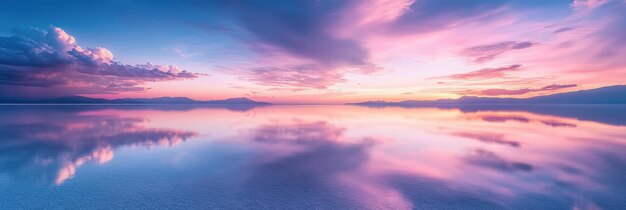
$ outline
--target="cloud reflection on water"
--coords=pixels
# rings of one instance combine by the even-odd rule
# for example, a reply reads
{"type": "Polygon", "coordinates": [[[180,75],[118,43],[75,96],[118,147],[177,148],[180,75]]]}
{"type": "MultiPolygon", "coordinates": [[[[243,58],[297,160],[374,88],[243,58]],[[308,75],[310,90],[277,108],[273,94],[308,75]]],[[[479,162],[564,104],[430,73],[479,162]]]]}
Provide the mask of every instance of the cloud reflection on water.
{"type": "Polygon", "coordinates": [[[193,132],[165,129],[157,129],[146,127],[143,119],[101,115],[83,115],[79,112],[56,112],[51,110],[44,113],[14,116],[16,121],[3,121],[0,127],[0,172],[4,172],[29,168],[34,165],[43,169],[38,173],[53,179],[54,184],[59,185],[75,175],[77,168],[87,162],[106,163],[113,159],[115,149],[122,147],[135,146],[147,147],[166,146],[173,146],[197,134],[193,132]]]}
{"type": "Polygon", "coordinates": [[[411,205],[402,199],[402,196],[382,185],[375,184],[376,179],[363,168],[370,160],[370,152],[378,140],[371,138],[350,139],[343,134],[347,129],[324,121],[305,121],[296,119],[288,120],[281,122],[261,125],[251,131],[253,140],[265,144],[295,146],[302,148],[287,155],[268,161],[260,162],[252,167],[243,187],[251,197],[255,197],[254,202],[267,206],[280,205],[280,203],[291,203],[294,199],[298,201],[300,206],[304,208],[312,208],[341,209],[357,207],[379,209],[383,208],[400,209],[406,209],[411,205]],[[362,199],[365,197],[375,196],[378,194],[386,194],[386,199],[377,199],[374,203],[362,199]]]}
{"type": "MultiPolygon", "coordinates": [[[[560,116],[519,111],[487,110],[465,112],[461,110],[429,108],[374,108],[343,106],[268,106],[242,112],[216,108],[176,109],[125,109],[113,107],[73,111],[44,110],[39,111],[17,109],[5,112],[9,117],[0,119],[0,173],[10,174],[25,168],[40,168],[39,174],[54,176],[51,181],[59,184],[77,174],[75,169],[86,162],[107,163],[116,149],[132,146],[170,146],[190,138],[195,139],[184,143],[182,156],[163,156],[158,158],[182,160],[172,171],[169,165],[158,165],[166,169],[159,174],[144,173],[142,164],[136,163],[133,172],[150,179],[129,179],[116,184],[143,184],[151,187],[156,179],[161,189],[146,188],[143,193],[158,191],[168,197],[168,202],[183,203],[189,207],[220,208],[244,208],[401,209],[430,208],[463,209],[470,207],[480,209],[507,208],[511,209],[544,208],[612,209],[625,205],[626,191],[619,187],[626,183],[626,127],[560,116]],[[226,154],[228,162],[218,167],[208,163],[220,154],[226,154]],[[174,179],[166,179],[169,173],[175,173],[174,179]],[[215,147],[224,148],[217,151],[208,151],[215,147]],[[215,176],[212,172],[218,172],[225,176],[215,176]]],[[[176,208],[163,201],[134,201],[141,205],[152,205],[176,208]]],[[[127,198],[115,197],[119,202],[127,198]]]]}

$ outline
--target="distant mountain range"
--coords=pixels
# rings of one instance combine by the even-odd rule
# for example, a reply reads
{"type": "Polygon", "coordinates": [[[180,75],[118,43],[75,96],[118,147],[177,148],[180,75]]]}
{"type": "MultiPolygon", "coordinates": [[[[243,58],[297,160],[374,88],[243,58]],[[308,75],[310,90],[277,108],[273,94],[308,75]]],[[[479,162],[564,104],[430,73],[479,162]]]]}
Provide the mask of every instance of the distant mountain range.
{"type": "Polygon", "coordinates": [[[132,98],[112,99],[92,98],[80,96],[65,96],[65,97],[42,99],[0,99],[0,103],[11,103],[34,104],[185,104],[204,105],[202,104],[211,105],[268,105],[271,103],[255,101],[247,98],[231,98],[223,100],[219,100],[199,101],[184,97],[170,97],[148,98],[132,98]]]}
{"type": "Polygon", "coordinates": [[[409,100],[397,102],[377,101],[370,101],[355,103],[348,103],[353,105],[374,106],[405,106],[409,107],[416,106],[445,106],[468,105],[476,105],[481,104],[496,105],[500,104],[505,105],[528,104],[626,104],[626,85],[619,85],[617,86],[611,86],[594,89],[570,92],[527,98],[504,98],[486,97],[464,96],[458,99],[423,100],[409,100]]]}
{"type": "MultiPolygon", "coordinates": [[[[626,104],[626,85],[619,85],[617,86],[611,86],[594,89],[570,92],[527,98],[507,98],[464,96],[457,99],[419,100],[407,100],[398,102],[378,101],[369,101],[349,104],[353,105],[374,106],[404,106],[408,107],[427,106],[447,106],[470,105],[509,105],[532,104],[626,104]]],[[[217,100],[201,101],[183,97],[136,98],[107,99],[78,96],[64,96],[64,97],[41,99],[0,99],[0,103],[9,104],[183,104],[206,105],[270,105],[270,103],[256,101],[246,98],[231,98],[223,100],[217,100]]]]}

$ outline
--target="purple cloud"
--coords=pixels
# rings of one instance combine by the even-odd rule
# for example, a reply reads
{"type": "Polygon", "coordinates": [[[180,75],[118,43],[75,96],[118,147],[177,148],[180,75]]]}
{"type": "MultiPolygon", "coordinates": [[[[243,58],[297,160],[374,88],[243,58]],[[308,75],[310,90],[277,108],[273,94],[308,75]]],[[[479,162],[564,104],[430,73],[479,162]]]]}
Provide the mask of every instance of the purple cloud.
{"type": "Polygon", "coordinates": [[[450,75],[445,78],[448,78],[460,80],[471,79],[486,79],[497,78],[502,77],[506,75],[506,73],[513,71],[517,71],[520,69],[521,65],[515,64],[516,65],[504,66],[506,67],[490,68],[486,68],[466,73],[450,75]]]}
{"type": "Polygon", "coordinates": [[[596,57],[600,59],[605,59],[608,57],[613,58],[619,62],[624,62],[623,55],[626,44],[626,36],[624,36],[624,31],[626,31],[626,13],[623,12],[626,10],[626,2],[622,1],[603,1],[599,2],[591,1],[596,3],[587,6],[592,6],[596,13],[605,15],[609,17],[605,27],[601,29],[598,33],[594,34],[596,40],[594,47],[602,47],[602,51],[596,57]]]}
{"type": "MultiPolygon", "coordinates": [[[[264,66],[247,67],[233,72],[244,79],[260,85],[275,86],[286,86],[303,88],[326,88],[336,83],[346,81],[342,78],[347,69],[359,69],[350,72],[364,73],[379,70],[370,63],[369,51],[360,41],[361,36],[339,35],[339,31],[343,28],[342,20],[351,14],[351,9],[360,5],[369,3],[355,0],[341,1],[270,1],[264,2],[245,0],[237,1],[219,1],[211,2],[199,1],[193,3],[198,7],[208,8],[222,14],[232,28],[236,28],[237,37],[245,41],[251,50],[261,56],[265,64],[264,66]]],[[[192,24],[207,31],[206,25],[211,23],[192,24]]],[[[207,29],[212,33],[216,30],[211,28],[207,29]]]]}
{"type": "Polygon", "coordinates": [[[510,95],[521,95],[533,92],[540,92],[557,90],[574,87],[579,86],[575,84],[570,84],[562,85],[552,84],[554,85],[549,85],[541,88],[535,89],[531,88],[515,89],[488,89],[480,91],[473,91],[467,92],[468,94],[477,95],[493,96],[510,95]]]}
{"type": "Polygon", "coordinates": [[[206,2],[199,2],[199,6],[218,8],[226,16],[232,18],[232,22],[250,35],[252,39],[248,42],[253,50],[262,53],[266,51],[280,51],[304,59],[311,60],[318,64],[330,66],[341,65],[361,65],[367,63],[368,57],[368,51],[355,39],[340,37],[333,34],[333,28],[337,20],[337,14],[353,5],[354,1],[335,2],[327,1],[294,1],[266,2],[243,0],[242,1],[206,2]]]}
{"type": "Polygon", "coordinates": [[[513,115],[509,116],[493,115],[486,115],[481,117],[482,120],[490,122],[504,122],[511,121],[527,123],[530,122],[530,119],[526,118],[527,117],[513,115]]]}
{"type": "MultiPolygon", "coordinates": [[[[248,67],[244,70],[234,72],[244,79],[261,85],[278,86],[292,86],[310,88],[325,88],[334,84],[345,81],[343,77],[347,69],[361,69],[353,72],[362,73],[376,71],[382,68],[371,68],[370,51],[362,42],[369,33],[415,33],[438,30],[475,18],[483,16],[502,7],[508,1],[502,0],[449,2],[433,0],[387,2],[350,0],[344,1],[269,1],[234,0],[236,1],[193,1],[194,7],[205,8],[220,14],[228,28],[236,28],[236,36],[244,40],[253,51],[270,62],[267,66],[248,67]],[[288,63],[271,63],[279,60],[289,60],[288,63]],[[392,5],[392,9],[379,4],[392,5]],[[365,13],[362,8],[372,8],[365,13]]],[[[193,23],[192,25],[211,32],[215,32],[214,23],[193,23]]]]}
{"type": "Polygon", "coordinates": [[[561,89],[574,87],[579,86],[575,84],[571,84],[561,85],[553,84],[541,88],[539,89],[534,90],[537,91],[543,91],[556,90],[561,89]]]}
{"type": "MultiPolygon", "coordinates": [[[[239,75],[240,79],[253,82],[260,85],[269,86],[284,86],[304,88],[309,88],[324,89],[336,83],[346,81],[343,77],[343,72],[338,69],[321,65],[309,64],[311,65],[272,66],[238,70],[235,73],[239,75]]],[[[369,67],[364,67],[360,70],[366,71],[369,67]]]]}
{"type": "MultiPolygon", "coordinates": [[[[311,61],[307,63],[288,66],[276,66],[251,69],[242,77],[262,85],[322,88],[344,81],[342,68],[361,68],[360,72],[372,72],[380,69],[372,66],[369,59],[369,50],[358,41],[362,37],[348,36],[337,36],[338,31],[348,26],[340,25],[338,21],[351,15],[354,9],[371,2],[353,1],[299,1],[278,3],[274,2],[238,1],[226,4],[230,14],[237,14],[235,24],[252,35],[254,41],[250,42],[256,51],[265,54],[272,54],[262,51],[267,50],[284,52],[292,56],[311,61]]],[[[433,0],[409,2],[410,6],[396,18],[381,22],[382,27],[393,33],[405,31],[414,33],[426,30],[436,30],[470,17],[475,17],[496,9],[502,6],[507,1],[493,0],[488,2],[480,1],[467,1],[451,3],[433,0]]]]}
{"type": "Polygon", "coordinates": [[[573,30],[575,29],[571,27],[563,27],[565,28],[561,28],[554,31],[553,33],[558,34],[558,33],[562,33],[573,30]]]}
{"type": "Polygon", "coordinates": [[[475,0],[453,1],[429,0],[419,0],[413,2],[408,11],[391,24],[391,33],[412,33],[429,32],[448,28],[456,26],[482,18],[505,5],[509,1],[505,0],[475,0]]]}
{"type": "Polygon", "coordinates": [[[522,89],[516,89],[512,90],[508,89],[489,89],[481,91],[480,92],[481,95],[493,96],[506,95],[522,95],[533,91],[534,90],[529,88],[526,88],[522,89]]]}
{"type": "Polygon", "coordinates": [[[557,120],[552,119],[548,120],[543,120],[540,122],[546,125],[553,127],[577,127],[577,125],[575,124],[564,122],[559,121],[557,120]]]}
{"type": "Polygon", "coordinates": [[[524,49],[533,46],[533,43],[529,42],[523,42],[507,41],[493,44],[483,45],[476,46],[464,49],[461,53],[461,55],[470,58],[474,62],[479,63],[483,63],[492,60],[498,56],[506,52],[514,50],[524,49]]]}
{"type": "Polygon", "coordinates": [[[149,63],[142,65],[127,65],[115,61],[111,52],[105,48],[86,49],[76,44],[75,38],[59,28],[52,27],[45,31],[33,28],[18,30],[14,36],[6,37],[0,37],[0,89],[2,93],[15,92],[27,94],[23,96],[49,96],[50,93],[59,94],[113,93],[123,91],[138,91],[145,89],[141,86],[146,82],[165,81],[195,78],[200,75],[189,72],[170,65],[153,65],[149,63]],[[37,91],[37,87],[46,87],[37,91]]]}

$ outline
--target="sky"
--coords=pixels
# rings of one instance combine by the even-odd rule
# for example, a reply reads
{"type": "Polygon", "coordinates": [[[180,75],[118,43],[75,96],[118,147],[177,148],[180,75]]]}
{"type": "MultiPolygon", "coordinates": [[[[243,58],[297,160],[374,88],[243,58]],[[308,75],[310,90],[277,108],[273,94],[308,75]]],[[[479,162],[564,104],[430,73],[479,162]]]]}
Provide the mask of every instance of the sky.
{"type": "Polygon", "coordinates": [[[280,0],[216,0],[212,1],[196,0],[68,0],[64,1],[4,0],[0,9],[0,98],[46,98],[70,95],[105,98],[152,97],[172,96],[206,100],[242,97],[276,103],[338,103],[374,100],[426,100],[466,96],[511,97],[522,98],[626,83],[626,0],[342,0],[280,0]]]}

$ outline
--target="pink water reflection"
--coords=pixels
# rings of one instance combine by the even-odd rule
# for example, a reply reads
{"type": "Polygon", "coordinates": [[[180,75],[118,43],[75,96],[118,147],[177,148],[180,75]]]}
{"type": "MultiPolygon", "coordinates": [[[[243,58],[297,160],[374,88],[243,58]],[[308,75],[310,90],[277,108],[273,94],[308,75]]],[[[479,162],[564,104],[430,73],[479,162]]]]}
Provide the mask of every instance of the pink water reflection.
{"type": "MultiPolygon", "coordinates": [[[[225,189],[238,193],[255,195],[249,199],[262,204],[270,200],[277,202],[299,196],[314,196],[322,194],[342,203],[343,207],[374,209],[453,208],[468,206],[480,208],[558,207],[588,209],[623,205],[624,190],[618,187],[625,185],[626,149],[626,126],[598,121],[587,121],[561,115],[537,114],[525,111],[505,111],[483,110],[464,112],[460,109],[418,108],[372,108],[352,106],[269,106],[240,111],[208,108],[196,108],[180,110],[107,108],[82,111],[61,124],[64,129],[29,133],[40,141],[62,142],[69,148],[52,157],[52,161],[62,163],[55,182],[59,184],[77,174],[77,167],[87,161],[105,163],[113,159],[113,152],[116,148],[137,145],[150,147],[154,145],[171,145],[190,138],[185,144],[225,144],[249,149],[251,157],[242,160],[245,167],[232,169],[236,176],[236,186],[225,189]],[[85,146],[85,138],[97,143],[85,150],[74,148],[85,146]]],[[[14,123],[29,123],[34,117],[23,117],[14,123]]],[[[33,159],[44,160],[39,156],[33,159]]]]}
{"type": "Polygon", "coordinates": [[[316,179],[323,179],[328,186],[342,186],[351,192],[337,194],[364,207],[404,209],[417,207],[412,196],[400,188],[411,188],[410,183],[400,187],[394,186],[398,180],[413,179],[445,184],[427,187],[448,187],[449,192],[458,196],[485,200],[488,205],[505,205],[528,194],[562,197],[571,202],[571,206],[596,206],[587,191],[610,192],[616,183],[607,183],[606,177],[624,173],[615,164],[623,164],[626,145],[626,127],[520,111],[484,111],[465,113],[455,109],[422,108],[416,109],[392,108],[377,109],[345,106],[274,106],[256,109],[246,112],[234,112],[222,110],[200,109],[179,113],[149,111],[142,113],[120,111],[119,116],[140,115],[149,119],[153,124],[167,127],[181,125],[174,122],[186,122],[184,128],[197,127],[196,133],[206,132],[218,137],[219,141],[236,141],[243,145],[256,147],[259,155],[253,162],[263,168],[272,168],[274,176],[312,177],[316,179]],[[609,162],[608,157],[615,158],[617,162],[609,162]]]}

